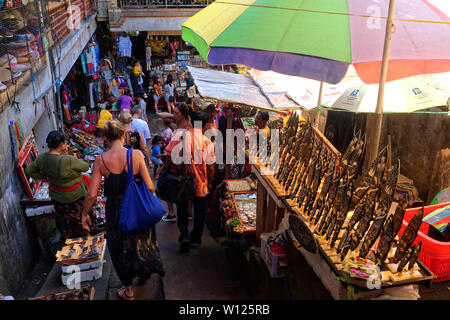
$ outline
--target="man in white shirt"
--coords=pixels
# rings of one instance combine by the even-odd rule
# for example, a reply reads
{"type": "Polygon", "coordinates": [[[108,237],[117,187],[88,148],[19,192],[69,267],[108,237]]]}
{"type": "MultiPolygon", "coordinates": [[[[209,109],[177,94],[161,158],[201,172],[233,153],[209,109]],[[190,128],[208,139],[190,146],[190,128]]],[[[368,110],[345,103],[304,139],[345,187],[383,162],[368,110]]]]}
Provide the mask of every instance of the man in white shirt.
{"type": "Polygon", "coordinates": [[[139,105],[136,105],[132,110],[132,118],[131,129],[137,130],[137,131],[141,132],[147,144],[150,143],[151,135],[150,130],[146,121],[142,120],[141,121],[142,109],[139,105]]]}

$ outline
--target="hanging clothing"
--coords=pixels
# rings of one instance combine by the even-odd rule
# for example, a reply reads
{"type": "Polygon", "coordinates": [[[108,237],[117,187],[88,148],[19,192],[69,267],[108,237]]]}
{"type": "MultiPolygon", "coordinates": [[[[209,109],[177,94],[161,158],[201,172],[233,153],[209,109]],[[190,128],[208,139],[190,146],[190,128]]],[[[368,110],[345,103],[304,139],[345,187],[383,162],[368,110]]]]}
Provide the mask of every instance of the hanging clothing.
{"type": "Polygon", "coordinates": [[[118,55],[122,57],[131,57],[132,47],[132,43],[129,37],[127,36],[125,37],[121,36],[118,38],[118,42],[116,46],[118,55]]]}
{"type": "Polygon", "coordinates": [[[151,47],[146,47],[146,70],[149,71],[151,70],[151,64],[152,66],[151,60],[152,52],[151,47]]]}
{"type": "Polygon", "coordinates": [[[100,63],[99,54],[99,50],[97,45],[93,46],[87,46],[87,47],[84,51],[86,56],[86,60],[87,70],[86,75],[91,76],[97,73],[99,69],[100,63]]]}
{"type": "Polygon", "coordinates": [[[117,98],[121,97],[120,96],[118,89],[117,81],[116,80],[112,80],[109,85],[109,88],[108,93],[117,98]]]}
{"type": "Polygon", "coordinates": [[[89,95],[90,103],[90,107],[92,110],[95,106],[94,95],[95,95],[94,88],[94,84],[95,86],[94,82],[90,82],[92,83],[89,83],[89,95]]]}
{"type": "Polygon", "coordinates": [[[172,52],[172,54],[175,58],[176,56],[176,51],[179,45],[179,42],[177,41],[173,41],[175,42],[171,42],[170,45],[172,52]]]}

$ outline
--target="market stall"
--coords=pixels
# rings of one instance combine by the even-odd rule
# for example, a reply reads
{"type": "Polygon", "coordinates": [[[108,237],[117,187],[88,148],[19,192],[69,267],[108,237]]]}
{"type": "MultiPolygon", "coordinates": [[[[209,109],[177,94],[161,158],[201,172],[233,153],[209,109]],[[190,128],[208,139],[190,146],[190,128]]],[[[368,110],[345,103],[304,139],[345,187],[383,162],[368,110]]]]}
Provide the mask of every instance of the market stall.
{"type": "MultiPolygon", "coordinates": [[[[35,226],[38,236],[38,241],[45,259],[50,262],[54,259],[47,238],[45,227],[47,221],[54,219],[57,214],[49,195],[49,187],[48,183],[35,181],[26,175],[25,170],[32,161],[39,156],[34,136],[32,131],[24,141],[22,148],[19,153],[18,166],[18,171],[24,185],[26,191],[20,202],[22,206],[27,219],[35,226]]],[[[93,156],[103,153],[103,140],[99,139],[80,130],[73,129],[66,131],[66,135],[70,138],[70,145],[68,153],[86,161],[90,164],[90,168],[87,174],[90,174],[95,157],[93,156]]],[[[100,188],[96,203],[93,208],[94,212],[93,230],[97,233],[103,231],[105,227],[105,199],[103,193],[103,183],[100,188]]]]}
{"type": "MultiPolygon", "coordinates": [[[[389,146],[383,149],[370,169],[357,184],[355,179],[358,165],[365,146],[365,138],[356,135],[341,158],[323,136],[314,134],[315,130],[307,123],[299,127],[293,116],[291,118],[281,135],[280,158],[280,166],[273,175],[257,174],[258,182],[272,198],[282,204],[288,211],[288,230],[293,241],[335,299],[341,298],[342,284],[332,278],[339,277],[343,282],[357,287],[359,292],[374,288],[379,284],[378,289],[420,283],[429,283],[437,277],[419,260],[422,244],[416,237],[423,218],[423,211],[419,210],[407,225],[408,232],[399,232],[405,213],[405,204],[392,202],[399,171],[399,162],[392,163],[389,146]]],[[[267,217],[267,212],[258,209],[257,219],[273,222],[275,217],[267,217]]],[[[264,164],[258,160],[254,170],[261,173],[262,169],[270,169],[272,163],[264,164]]],[[[257,150],[250,150],[254,157],[258,157],[257,150]]]]}
{"type": "MultiPolygon", "coordinates": [[[[282,127],[286,113],[287,105],[273,105],[249,76],[227,72],[201,68],[187,67],[192,76],[200,96],[196,101],[198,106],[207,105],[210,103],[222,105],[233,105],[233,110],[228,114],[226,128],[229,129],[233,128],[233,123],[239,122],[241,129],[247,130],[254,126],[254,114],[253,109],[271,112],[271,117],[268,123],[270,128],[274,129],[282,127]],[[235,108],[234,106],[240,106],[240,109],[235,108]]],[[[301,107],[292,100],[290,100],[289,107],[295,109],[301,107]]],[[[225,178],[230,179],[232,174],[229,163],[227,173],[225,178]]],[[[282,93],[285,100],[289,100],[286,95],[282,93]]]]}

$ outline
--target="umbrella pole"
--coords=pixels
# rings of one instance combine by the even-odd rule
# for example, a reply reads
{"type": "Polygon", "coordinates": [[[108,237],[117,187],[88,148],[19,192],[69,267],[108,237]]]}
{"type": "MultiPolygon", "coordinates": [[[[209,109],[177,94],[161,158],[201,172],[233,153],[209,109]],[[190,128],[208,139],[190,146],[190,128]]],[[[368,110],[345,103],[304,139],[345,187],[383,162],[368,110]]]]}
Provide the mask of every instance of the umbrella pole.
{"type": "Polygon", "coordinates": [[[369,165],[373,162],[377,155],[380,141],[382,123],[383,111],[383,106],[384,90],[387,72],[388,64],[388,59],[390,50],[392,29],[394,25],[392,20],[394,9],[395,4],[395,0],[390,0],[388,19],[387,18],[383,57],[379,86],[377,104],[375,114],[375,127],[370,139],[369,143],[370,147],[369,158],[369,165]]]}
{"type": "Polygon", "coordinates": [[[321,81],[320,84],[318,99],[317,106],[317,114],[315,120],[315,126],[317,127],[319,126],[320,110],[321,103],[322,99],[323,85],[323,81],[321,81]]]}

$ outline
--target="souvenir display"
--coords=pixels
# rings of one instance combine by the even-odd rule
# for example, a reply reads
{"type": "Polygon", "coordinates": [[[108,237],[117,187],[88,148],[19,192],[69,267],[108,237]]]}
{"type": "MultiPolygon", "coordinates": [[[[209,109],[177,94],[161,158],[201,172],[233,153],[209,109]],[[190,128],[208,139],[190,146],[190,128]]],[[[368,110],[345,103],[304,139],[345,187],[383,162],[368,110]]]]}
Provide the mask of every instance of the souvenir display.
{"type": "Polygon", "coordinates": [[[66,292],[53,294],[49,294],[41,297],[32,298],[24,299],[27,300],[94,300],[95,291],[94,287],[90,284],[86,285],[88,286],[85,286],[80,289],[76,289],[66,292]]]}
{"type": "Polygon", "coordinates": [[[235,207],[235,211],[241,223],[241,231],[247,233],[251,232],[255,232],[256,228],[256,193],[252,192],[253,193],[245,193],[239,192],[241,193],[233,193],[232,196],[235,207]]]}
{"type": "MultiPolygon", "coordinates": [[[[383,276],[383,286],[401,283],[433,280],[434,275],[422,264],[417,262],[422,245],[411,246],[415,240],[423,218],[423,210],[415,215],[400,238],[398,234],[404,216],[405,200],[393,205],[395,191],[400,170],[399,159],[392,166],[390,144],[382,149],[370,167],[357,182],[356,177],[366,143],[366,137],[358,133],[354,136],[342,157],[322,135],[308,122],[299,125],[296,115],[291,114],[286,126],[281,131],[279,169],[273,176],[266,176],[265,180],[269,183],[278,196],[284,192],[281,198],[291,213],[289,221],[292,234],[302,247],[309,247],[313,249],[316,240],[325,257],[333,263],[335,270],[340,273],[344,272],[346,276],[364,278],[371,276],[377,266],[383,276]],[[305,235],[314,234],[315,242],[305,235]],[[297,216],[301,219],[290,219],[297,216]]],[[[255,163],[259,170],[265,166],[262,160],[255,163]]],[[[258,150],[250,150],[249,154],[258,157],[258,150]]],[[[274,164],[269,162],[266,167],[270,168],[274,164]]]]}
{"type": "Polygon", "coordinates": [[[94,236],[90,236],[71,239],[66,239],[64,247],[56,253],[56,261],[60,262],[64,265],[71,265],[85,263],[94,261],[99,259],[102,253],[105,244],[104,233],[99,234],[94,236]]]}

